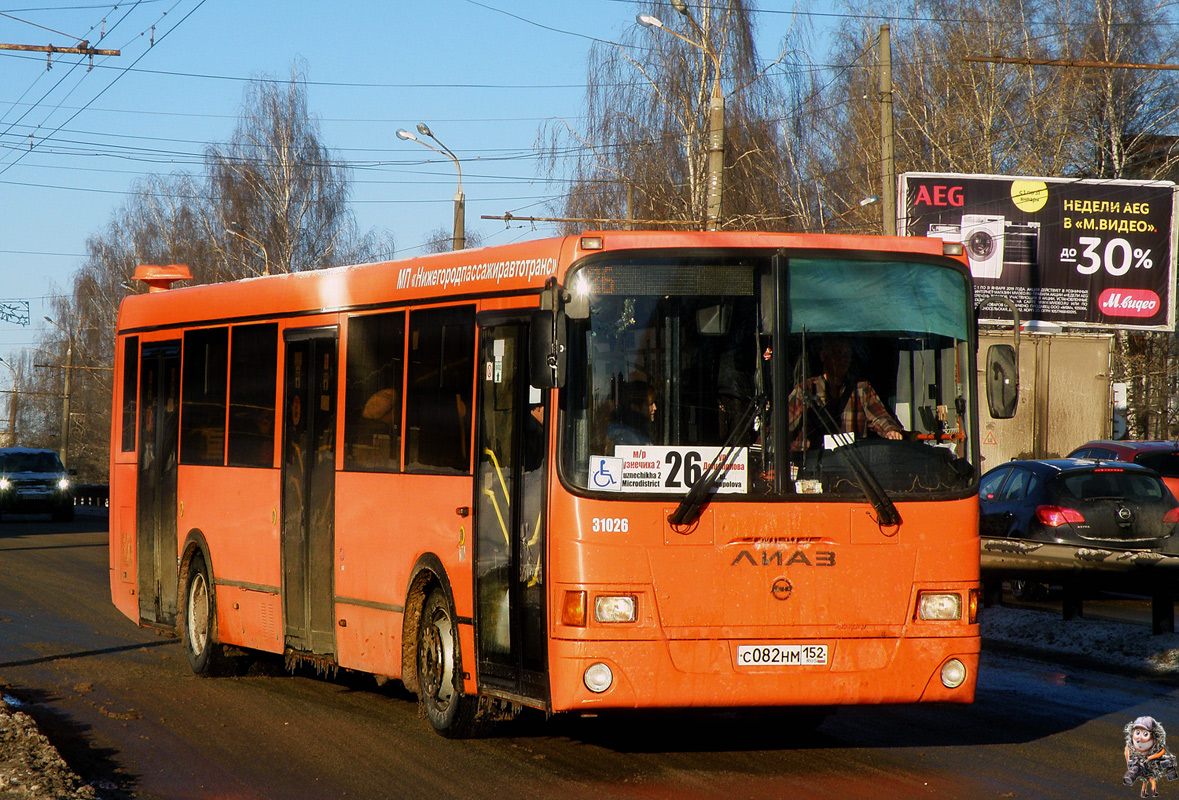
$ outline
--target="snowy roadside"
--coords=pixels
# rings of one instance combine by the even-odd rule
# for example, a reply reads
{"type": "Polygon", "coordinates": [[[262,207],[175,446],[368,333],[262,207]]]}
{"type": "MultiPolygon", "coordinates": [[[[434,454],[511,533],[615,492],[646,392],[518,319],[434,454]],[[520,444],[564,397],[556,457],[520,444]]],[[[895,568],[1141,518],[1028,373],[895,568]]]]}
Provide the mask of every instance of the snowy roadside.
{"type": "Polygon", "coordinates": [[[1046,660],[1059,660],[1096,669],[1115,670],[1122,674],[1144,675],[1161,679],[1179,679],[1179,634],[1152,635],[1148,624],[1085,619],[1063,620],[1059,613],[997,606],[982,609],[980,623],[984,652],[987,648],[1022,651],[1046,660]]]}
{"type": "Polygon", "coordinates": [[[80,778],[69,768],[56,749],[38,729],[36,723],[26,714],[15,709],[19,702],[4,694],[0,707],[0,796],[17,800],[94,800],[98,797],[93,786],[83,784],[80,778]]]}
{"type": "MultiPolygon", "coordinates": [[[[0,796],[5,800],[99,800],[102,796],[95,787],[84,783],[66,763],[52,743],[40,732],[36,723],[29,715],[19,710],[21,702],[4,692],[0,697],[0,796]]],[[[108,516],[105,508],[76,506],[76,514],[80,516],[108,516]]],[[[0,688],[6,685],[0,679],[0,688]]]]}

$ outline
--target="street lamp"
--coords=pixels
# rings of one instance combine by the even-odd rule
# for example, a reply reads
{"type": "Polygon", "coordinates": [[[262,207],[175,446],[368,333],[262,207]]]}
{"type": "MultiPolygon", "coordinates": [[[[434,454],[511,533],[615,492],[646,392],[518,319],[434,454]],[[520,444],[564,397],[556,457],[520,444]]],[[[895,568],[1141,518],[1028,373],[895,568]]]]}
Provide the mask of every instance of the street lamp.
{"type": "Polygon", "coordinates": [[[13,390],[10,396],[9,409],[9,446],[16,446],[16,419],[18,411],[19,381],[18,373],[12,365],[0,356],[0,362],[12,372],[13,390]]]}
{"type": "Polygon", "coordinates": [[[416,127],[419,133],[433,140],[439,146],[436,147],[420,139],[412,133],[400,128],[396,132],[397,137],[404,140],[414,141],[440,154],[447,156],[455,164],[458,174],[458,181],[457,188],[454,198],[454,209],[452,250],[462,250],[465,246],[465,197],[462,187],[462,180],[461,163],[455,154],[433,134],[430,128],[424,123],[419,123],[416,127]]]}
{"type": "Polygon", "coordinates": [[[872,195],[862,199],[855,205],[849,207],[842,212],[822,223],[822,229],[825,230],[832,223],[836,222],[857,209],[876,204],[881,200],[878,195],[872,195]]]}
{"type": "Polygon", "coordinates": [[[69,429],[73,348],[74,338],[73,333],[64,328],[46,315],[44,319],[67,335],[67,347],[63,378],[62,413],[60,441],[60,457],[64,465],[69,466],[69,429]]]}
{"type": "Polygon", "coordinates": [[[688,22],[700,38],[700,42],[666,27],[659,18],[648,14],[639,14],[636,18],[637,22],[645,27],[664,31],[705,53],[712,61],[714,69],[712,92],[709,104],[708,128],[709,132],[707,203],[706,208],[706,229],[717,230],[720,221],[723,189],[724,136],[725,103],[721,85],[721,65],[719,55],[712,46],[707,35],[691,15],[684,0],[672,0],[672,5],[688,22]]]}
{"type": "Polygon", "coordinates": [[[226,232],[230,234],[238,237],[258,247],[264,258],[264,268],[263,275],[270,275],[269,262],[267,249],[262,243],[246,234],[244,229],[238,222],[229,222],[226,227],[226,232]]]}

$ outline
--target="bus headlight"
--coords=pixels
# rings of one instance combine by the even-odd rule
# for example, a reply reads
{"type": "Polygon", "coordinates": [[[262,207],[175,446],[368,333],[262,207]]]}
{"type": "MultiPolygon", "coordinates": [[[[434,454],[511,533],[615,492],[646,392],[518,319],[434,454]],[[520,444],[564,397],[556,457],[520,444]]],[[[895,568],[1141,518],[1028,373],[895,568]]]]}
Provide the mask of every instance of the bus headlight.
{"type": "Polygon", "coordinates": [[[918,596],[918,618],[925,621],[953,621],[962,619],[962,599],[960,594],[956,593],[934,592],[920,592],[918,596]]]}
{"type": "Polygon", "coordinates": [[[622,596],[596,596],[594,603],[594,616],[596,621],[600,623],[630,623],[636,620],[636,598],[632,595],[624,595],[622,596]]]}
{"type": "Polygon", "coordinates": [[[595,693],[603,693],[611,687],[613,680],[612,670],[605,663],[595,663],[586,669],[584,673],[583,680],[586,688],[595,693]]]}
{"type": "Polygon", "coordinates": [[[946,688],[953,689],[957,688],[965,682],[967,675],[967,671],[965,665],[956,658],[952,658],[943,665],[941,671],[941,681],[946,688]]]}

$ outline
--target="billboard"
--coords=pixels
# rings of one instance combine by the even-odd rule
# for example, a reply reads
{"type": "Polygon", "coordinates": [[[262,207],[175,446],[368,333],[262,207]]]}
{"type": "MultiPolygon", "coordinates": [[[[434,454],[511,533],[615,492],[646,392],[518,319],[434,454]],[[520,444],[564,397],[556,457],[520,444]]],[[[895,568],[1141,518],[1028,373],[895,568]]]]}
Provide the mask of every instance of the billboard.
{"type": "MultiPolygon", "coordinates": [[[[964,244],[974,278],[976,304],[996,294],[1014,301],[1022,319],[1047,321],[1069,327],[1174,330],[1175,243],[1172,227],[1176,194],[1173,182],[1047,178],[912,172],[901,175],[898,184],[898,231],[903,235],[935,237],[964,244]]],[[[1007,313],[996,303],[986,309],[986,317],[1002,318],[1007,313]]]]}

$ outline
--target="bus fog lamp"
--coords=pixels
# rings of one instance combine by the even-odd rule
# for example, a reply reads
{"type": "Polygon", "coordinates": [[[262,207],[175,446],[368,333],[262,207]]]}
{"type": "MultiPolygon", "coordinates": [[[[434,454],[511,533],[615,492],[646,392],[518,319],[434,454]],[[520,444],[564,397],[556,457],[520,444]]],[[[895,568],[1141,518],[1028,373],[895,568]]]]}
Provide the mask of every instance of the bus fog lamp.
{"type": "Polygon", "coordinates": [[[602,693],[606,691],[611,687],[613,680],[613,675],[611,669],[605,663],[595,663],[586,669],[583,678],[586,688],[595,693],[602,693]]]}
{"type": "Polygon", "coordinates": [[[957,688],[964,683],[967,677],[967,670],[964,664],[956,658],[948,660],[942,667],[941,672],[941,681],[946,688],[953,689],[957,688]]]}
{"type": "Polygon", "coordinates": [[[594,604],[594,616],[596,621],[600,623],[630,623],[636,620],[636,598],[632,595],[624,595],[622,596],[596,596],[594,604]]]}
{"type": "Polygon", "coordinates": [[[921,620],[930,621],[953,621],[962,619],[962,600],[960,595],[956,593],[940,593],[924,592],[919,595],[918,604],[918,615],[921,620]]]}

